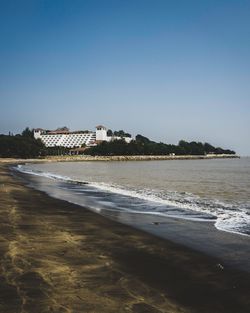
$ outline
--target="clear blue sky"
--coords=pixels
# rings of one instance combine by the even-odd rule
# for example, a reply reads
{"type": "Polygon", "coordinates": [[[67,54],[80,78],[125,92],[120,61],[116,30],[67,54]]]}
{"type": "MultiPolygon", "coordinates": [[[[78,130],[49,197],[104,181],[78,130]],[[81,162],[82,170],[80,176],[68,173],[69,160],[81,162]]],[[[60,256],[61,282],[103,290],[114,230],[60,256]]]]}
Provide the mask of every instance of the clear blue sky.
{"type": "Polygon", "coordinates": [[[155,140],[170,143],[177,143],[180,139],[206,141],[214,145],[233,149],[242,154],[250,156],[250,1],[238,0],[113,0],[89,0],[0,0],[0,133],[19,132],[27,126],[51,129],[66,125],[73,129],[94,129],[95,124],[103,124],[114,130],[123,129],[135,135],[141,133],[155,140]]]}

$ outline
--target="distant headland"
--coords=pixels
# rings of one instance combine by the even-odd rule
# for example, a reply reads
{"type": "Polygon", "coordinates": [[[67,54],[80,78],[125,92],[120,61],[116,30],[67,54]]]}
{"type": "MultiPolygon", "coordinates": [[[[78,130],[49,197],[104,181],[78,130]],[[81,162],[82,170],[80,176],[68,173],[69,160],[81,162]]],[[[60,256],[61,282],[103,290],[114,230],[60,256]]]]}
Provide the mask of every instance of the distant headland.
{"type": "Polygon", "coordinates": [[[46,130],[41,128],[31,129],[27,128],[20,134],[14,135],[10,133],[7,135],[0,135],[0,158],[41,158],[49,156],[77,156],[82,155],[96,157],[110,157],[110,159],[122,156],[126,159],[145,159],[171,159],[200,158],[224,157],[237,157],[235,151],[214,146],[206,142],[205,143],[193,141],[189,142],[182,140],[176,145],[153,141],[142,135],[138,134],[134,138],[128,133],[122,130],[117,131],[113,131],[99,124],[94,131],[83,130],[79,131],[71,131],[66,127],[57,128],[56,130],[46,130]]]}

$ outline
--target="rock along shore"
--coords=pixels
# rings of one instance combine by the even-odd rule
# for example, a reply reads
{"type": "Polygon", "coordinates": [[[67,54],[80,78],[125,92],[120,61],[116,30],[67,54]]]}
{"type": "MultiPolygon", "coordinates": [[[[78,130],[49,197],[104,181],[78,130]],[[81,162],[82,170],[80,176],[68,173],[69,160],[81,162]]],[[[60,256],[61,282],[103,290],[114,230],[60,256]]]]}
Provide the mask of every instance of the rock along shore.
{"type": "Polygon", "coordinates": [[[159,155],[161,156],[153,155],[145,155],[123,156],[98,156],[80,155],[68,156],[70,155],[62,156],[48,156],[44,158],[30,159],[22,159],[4,158],[0,158],[0,163],[9,163],[32,162],[56,162],[79,161],[141,161],[164,160],[195,160],[199,159],[203,160],[212,159],[240,158],[238,155],[228,154],[212,154],[210,155],[159,155]]]}

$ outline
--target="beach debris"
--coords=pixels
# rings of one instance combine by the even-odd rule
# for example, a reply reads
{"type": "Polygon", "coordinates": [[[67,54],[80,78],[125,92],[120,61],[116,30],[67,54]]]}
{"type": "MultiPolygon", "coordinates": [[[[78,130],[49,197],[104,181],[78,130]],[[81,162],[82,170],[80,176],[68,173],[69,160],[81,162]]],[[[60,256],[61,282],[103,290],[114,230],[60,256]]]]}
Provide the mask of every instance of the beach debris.
{"type": "Polygon", "coordinates": [[[224,266],[221,264],[219,263],[215,265],[221,270],[224,270],[224,266]]]}
{"type": "Polygon", "coordinates": [[[108,257],[102,254],[98,256],[100,257],[98,258],[103,259],[107,259],[108,257]]]}

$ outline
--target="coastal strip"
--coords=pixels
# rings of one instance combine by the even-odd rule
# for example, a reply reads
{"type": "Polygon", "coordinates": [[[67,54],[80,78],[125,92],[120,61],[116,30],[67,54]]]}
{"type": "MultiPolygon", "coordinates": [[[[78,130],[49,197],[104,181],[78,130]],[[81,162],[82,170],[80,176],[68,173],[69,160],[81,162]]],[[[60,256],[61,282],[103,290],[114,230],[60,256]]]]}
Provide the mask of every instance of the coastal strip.
{"type": "Polygon", "coordinates": [[[112,156],[100,156],[78,155],[72,155],[52,156],[48,156],[40,158],[32,159],[22,159],[4,158],[0,158],[0,163],[20,163],[27,162],[31,163],[44,162],[63,162],[86,161],[152,161],[163,160],[161,161],[168,160],[200,160],[223,159],[231,159],[240,158],[240,156],[232,154],[211,154],[207,155],[136,155],[130,156],[132,155],[112,156]]]}
{"type": "Polygon", "coordinates": [[[226,269],[216,259],[171,242],[107,219],[82,207],[52,198],[41,192],[25,186],[22,180],[11,175],[6,165],[0,165],[0,311],[5,313],[22,312],[30,313],[55,312],[121,313],[125,312],[142,313],[178,313],[182,312],[193,313],[244,313],[248,312],[250,305],[249,293],[250,287],[250,277],[248,273],[226,269]]]}

